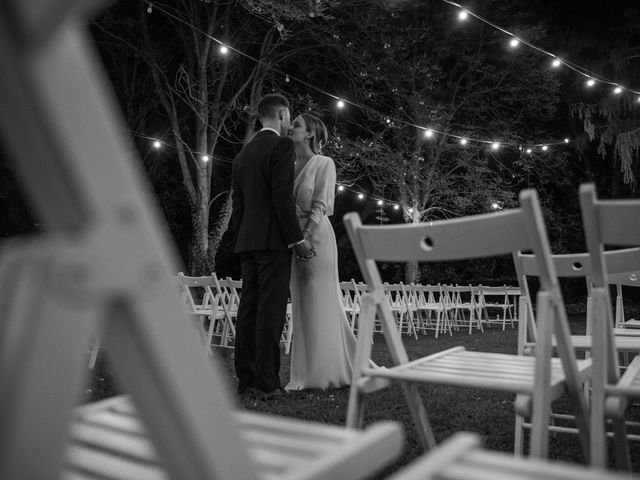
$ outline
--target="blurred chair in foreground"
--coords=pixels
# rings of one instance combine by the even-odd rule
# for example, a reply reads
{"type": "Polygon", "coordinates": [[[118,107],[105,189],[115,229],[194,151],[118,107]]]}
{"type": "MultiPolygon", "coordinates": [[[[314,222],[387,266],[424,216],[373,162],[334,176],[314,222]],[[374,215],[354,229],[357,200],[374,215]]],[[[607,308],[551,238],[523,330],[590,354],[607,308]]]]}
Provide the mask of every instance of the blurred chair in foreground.
{"type": "Polygon", "coordinates": [[[125,123],[116,112],[117,103],[108,93],[108,84],[97,63],[98,55],[91,49],[86,16],[96,2],[53,0],[30,2],[8,0],[0,3],[0,129],[22,185],[38,218],[49,230],[43,236],[10,244],[1,251],[0,280],[0,479],[86,478],[139,479],[363,478],[399,455],[403,438],[399,424],[381,423],[363,431],[258,414],[234,413],[225,380],[214,363],[202,355],[198,335],[189,322],[171,277],[179,269],[175,254],[166,237],[148,187],[134,165],[135,155],[123,133],[125,123]],[[97,334],[104,338],[113,371],[130,398],[120,397],[73,412],[86,373],[85,358],[88,342],[97,334]]]}

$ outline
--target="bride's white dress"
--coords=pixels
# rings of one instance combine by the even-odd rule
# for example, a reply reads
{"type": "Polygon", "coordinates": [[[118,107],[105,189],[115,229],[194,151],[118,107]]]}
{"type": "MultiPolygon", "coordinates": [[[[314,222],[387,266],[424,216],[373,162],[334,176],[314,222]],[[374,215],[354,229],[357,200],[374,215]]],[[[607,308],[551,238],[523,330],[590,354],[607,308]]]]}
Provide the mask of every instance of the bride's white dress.
{"type": "Polygon", "coordinates": [[[290,382],[286,386],[286,390],[299,390],[311,388],[325,389],[345,386],[350,384],[356,345],[356,339],[351,330],[341,300],[338,276],[337,249],[335,235],[328,216],[333,213],[336,175],[333,159],[316,154],[296,174],[294,190],[301,229],[305,226],[308,216],[317,223],[311,235],[311,241],[315,247],[316,256],[306,263],[293,259],[290,288],[292,303],[293,338],[292,342],[290,382]]]}

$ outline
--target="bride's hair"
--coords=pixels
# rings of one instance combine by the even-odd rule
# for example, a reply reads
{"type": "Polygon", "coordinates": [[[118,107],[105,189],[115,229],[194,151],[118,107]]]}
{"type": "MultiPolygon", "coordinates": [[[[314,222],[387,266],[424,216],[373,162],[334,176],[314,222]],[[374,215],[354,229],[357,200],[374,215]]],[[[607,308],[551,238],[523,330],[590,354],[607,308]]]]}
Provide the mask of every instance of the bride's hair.
{"type": "Polygon", "coordinates": [[[321,153],[322,147],[327,144],[328,136],[327,128],[322,120],[315,116],[307,113],[301,114],[305,122],[307,130],[313,135],[310,139],[310,149],[316,154],[321,153]]]}

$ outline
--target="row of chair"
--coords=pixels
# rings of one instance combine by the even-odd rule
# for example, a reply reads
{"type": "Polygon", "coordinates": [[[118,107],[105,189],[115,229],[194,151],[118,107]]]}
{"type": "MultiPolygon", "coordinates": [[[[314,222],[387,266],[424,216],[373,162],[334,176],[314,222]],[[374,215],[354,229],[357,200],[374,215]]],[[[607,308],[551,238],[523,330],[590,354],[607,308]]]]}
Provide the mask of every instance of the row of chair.
{"type": "MultiPolygon", "coordinates": [[[[474,328],[482,332],[485,324],[501,324],[503,331],[508,323],[513,328],[517,318],[517,300],[521,294],[520,288],[505,285],[499,286],[467,285],[467,286],[440,284],[435,285],[407,284],[401,283],[391,284],[384,282],[383,287],[385,296],[395,317],[399,332],[418,338],[419,333],[426,334],[428,330],[434,330],[436,339],[440,333],[451,333],[466,328],[470,334],[474,328]]],[[[364,282],[357,283],[353,280],[340,282],[343,303],[353,330],[357,332],[357,319],[360,312],[360,302],[368,287],[364,282]]],[[[381,327],[377,322],[374,332],[381,332],[381,327]]]]}

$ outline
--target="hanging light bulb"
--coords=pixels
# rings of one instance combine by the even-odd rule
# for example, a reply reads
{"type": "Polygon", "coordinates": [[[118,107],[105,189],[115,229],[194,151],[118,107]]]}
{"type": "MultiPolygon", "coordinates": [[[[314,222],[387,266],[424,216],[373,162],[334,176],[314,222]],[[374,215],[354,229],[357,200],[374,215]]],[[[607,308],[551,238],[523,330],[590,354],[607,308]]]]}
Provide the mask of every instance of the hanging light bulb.
{"type": "Polygon", "coordinates": [[[378,200],[377,203],[378,206],[383,206],[384,204],[383,200],[378,200]]]}
{"type": "Polygon", "coordinates": [[[620,86],[616,86],[613,91],[613,93],[617,95],[623,92],[621,91],[623,90],[620,86]]]}
{"type": "Polygon", "coordinates": [[[526,151],[527,154],[531,154],[532,153],[532,149],[531,148],[527,148],[526,151]]]}
{"type": "Polygon", "coordinates": [[[414,210],[413,208],[409,208],[408,211],[409,214],[413,214],[414,210]]]}
{"type": "Polygon", "coordinates": [[[342,192],[344,190],[344,186],[340,185],[337,187],[338,191],[342,192]]]}
{"type": "Polygon", "coordinates": [[[548,146],[546,145],[544,145],[540,148],[544,151],[547,151],[548,150],[548,146]]]}
{"type": "Polygon", "coordinates": [[[289,79],[288,73],[285,77],[285,82],[288,83],[290,82],[290,77],[289,79]]]}
{"type": "Polygon", "coordinates": [[[511,48],[515,48],[519,45],[520,41],[515,37],[510,40],[509,44],[511,48]]]}
{"type": "Polygon", "coordinates": [[[595,85],[595,80],[591,78],[589,78],[586,82],[587,87],[591,87],[595,85]]]}
{"type": "Polygon", "coordinates": [[[160,149],[162,147],[162,143],[158,140],[154,140],[152,144],[155,149],[160,149]]]}
{"type": "Polygon", "coordinates": [[[460,141],[459,141],[461,145],[467,145],[468,141],[466,138],[461,138],[460,141]]]}
{"type": "Polygon", "coordinates": [[[552,67],[557,68],[561,66],[562,62],[557,58],[556,58],[551,62],[552,67]]]}
{"type": "Polygon", "coordinates": [[[424,133],[424,136],[427,138],[432,138],[434,134],[433,130],[431,129],[426,129],[424,133]]]}
{"type": "Polygon", "coordinates": [[[343,109],[345,106],[345,102],[342,100],[338,100],[337,102],[337,106],[339,109],[343,109]]]}
{"type": "Polygon", "coordinates": [[[467,19],[468,17],[468,12],[465,10],[461,10],[458,15],[459,20],[463,21],[467,19]]]}
{"type": "Polygon", "coordinates": [[[399,210],[400,206],[397,204],[395,204],[393,208],[395,209],[393,210],[399,210]]]}
{"type": "Polygon", "coordinates": [[[210,159],[211,158],[207,155],[203,155],[201,158],[203,162],[207,163],[210,159]]]}
{"type": "Polygon", "coordinates": [[[358,198],[359,200],[363,200],[364,198],[364,194],[360,193],[359,195],[358,193],[358,198]]]}
{"type": "Polygon", "coordinates": [[[151,14],[153,10],[153,3],[149,2],[148,8],[147,8],[146,12],[149,14],[151,14]]]}
{"type": "Polygon", "coordinates": [[[224,55],[228,54],[229,50],[227,46],[225,45],[221,45],[219,48],[219,52],[223,55],[224,55]]]}
{"type": "Polygon", "coordinates": [[[564,138],[564,140],[563,140],[565,144],[568,144],[570,142],[569,138],[564,138]]]}
{"type": "Polygon", "coordinates": [[[498,142],[493,142],[491,145],[491,149],[494,150],[498,150],[500,147],[500,143],[498,142]]]}

